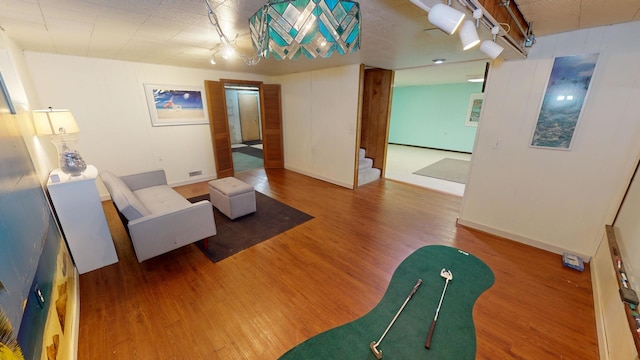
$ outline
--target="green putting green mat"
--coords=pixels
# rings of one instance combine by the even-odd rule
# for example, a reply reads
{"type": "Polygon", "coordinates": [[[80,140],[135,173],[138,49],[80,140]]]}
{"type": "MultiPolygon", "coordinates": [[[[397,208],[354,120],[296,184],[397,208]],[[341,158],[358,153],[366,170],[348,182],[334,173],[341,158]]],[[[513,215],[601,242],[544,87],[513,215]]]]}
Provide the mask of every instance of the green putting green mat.
{"type": "Polygon", "coordinates": [[[362,317],[351,322],[319,334],[298,345],[283,355],[280,360],[307,359],[376,359],[370,348],[370,342],[377,342],[419,279],[423,282],[377,348],[382,351],[384,360],[399,359],[474,359],[476,351],[475,330],[472,315],[473,306],[477,298],[494,283],[494,275],[490,268],[477,257],[455,248],[444,246],[426,246],[415,251],[398,266],[392,277],[386,293],[376,307],[362,317]],[[453,276],[447,287],[432,340],[431,347],[428,351],[424,346],[430,325],[433,319],[446,281],[440,274],[442,269],[448,269],[453,276]]]}

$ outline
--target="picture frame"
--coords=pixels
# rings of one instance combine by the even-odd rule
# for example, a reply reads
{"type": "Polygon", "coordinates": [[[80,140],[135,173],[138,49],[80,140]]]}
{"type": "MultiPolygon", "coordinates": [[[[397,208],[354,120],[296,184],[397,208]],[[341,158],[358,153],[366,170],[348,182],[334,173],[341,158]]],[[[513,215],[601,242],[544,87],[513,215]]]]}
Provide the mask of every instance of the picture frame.
{"type": "Polygon", "coordinates": [[[478,127],[479,119],[484,98],[484,93],[472,93],[470,97],[468,108],[467,115],[465,119],[465,126],[471,126],[478,127]]]}
{"type": "Polygon", "coordinates": [[[10,95],[3,78],[0,72],[0,92],[3,94],[0,97],[0,113],[5,113],[16,114],[16,111],[12,102],[10,95]]]}
{"type": "Polygon", "coordinates": [[[583,108],[589,92],[590,85],[597,63],[598,53],[564,56],[555,58],[542,100],[535,127],[531,139],[530,146],[536,148],[544,148],[562,150],[570,150],[583,108]]]}
{"type": "Polygon", "coordinates": [[[144,84],[145,92],[152,125],[153,126],[168,126],[191,125],[209,124],[207,107],[205,97],[205,92],[204,87],[198,86],[172,85],[144,84]]]}

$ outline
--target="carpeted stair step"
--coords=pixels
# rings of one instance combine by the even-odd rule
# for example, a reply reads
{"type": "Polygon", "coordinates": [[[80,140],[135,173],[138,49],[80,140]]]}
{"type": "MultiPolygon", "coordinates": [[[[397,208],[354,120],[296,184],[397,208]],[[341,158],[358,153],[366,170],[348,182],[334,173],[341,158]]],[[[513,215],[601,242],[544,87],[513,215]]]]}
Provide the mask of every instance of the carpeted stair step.
{"type": "Polygon", "coordinates": [[[360,148],[359,151],[359,158],[361,159],[365,158],[366,152],[367,151],[363,148],[360,148]]]}
{"type": "Polygon", "coordinates": [[[359,171],[367,169],[372,168],[373,164],[373,160],[370,158],[360,158],[359,161],[359,171]]]}
{"type": "Polygon", "coordinates": [[[376,168],[368,168],[370,169],[366,169],[359,171],[358,176],[358,186],[360,186],[376,180],[380,178],[381,172],[381,170],[376,168]]]}

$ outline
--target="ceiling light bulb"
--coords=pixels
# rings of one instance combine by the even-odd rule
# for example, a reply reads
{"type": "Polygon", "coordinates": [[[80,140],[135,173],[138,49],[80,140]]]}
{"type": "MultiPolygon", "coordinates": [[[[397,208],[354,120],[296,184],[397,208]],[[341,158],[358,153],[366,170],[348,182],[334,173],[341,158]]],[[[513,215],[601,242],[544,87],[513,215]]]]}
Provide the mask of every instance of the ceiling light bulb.
{"type": "Polygon", "coordinates": [[[463,50],[467,50],[472,48],[481,42],[480,40],[474,24],[471,20],[465,20],[462,24],[459,35],[463,46],[463,50]]]}
{"type": "Polygon", "coordinates": [[[214,65],[216,64],[215,55],[212,55],[210,59],[210,64],[214,65]]]}
{"type": "Polygon", "coordinates": [[[222,51],[222,57],[226,60],[232,58],[235,54],[235,50],[231,45],[227,45],[222,51]]]}
{"type": "Polygon", "coordinates": [[[482,75],[471,75],[467,76],[467,81],[470,82],[475,83],[484,82],[484,76],[482,75]]]}
{"type": "Polygon", "coordinates": [[[436,64],[441,64],[445,62],[447,60],[445,59],[433,59],[435,60],[431,60],[436,64]]]}

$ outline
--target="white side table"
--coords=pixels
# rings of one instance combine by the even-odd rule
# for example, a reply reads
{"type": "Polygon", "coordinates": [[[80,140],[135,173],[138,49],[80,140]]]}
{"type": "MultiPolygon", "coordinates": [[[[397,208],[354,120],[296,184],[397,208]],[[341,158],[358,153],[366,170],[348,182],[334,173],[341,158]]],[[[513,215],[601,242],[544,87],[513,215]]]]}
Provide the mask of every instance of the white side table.
{"type": "Polygon", "coordinates": [[[98,171],[93,165],[88,165],[82,176],[72,177],[58,169],[51,171],[47,184],[47,188],[72,256],[80,274],[84,273],[118,262],[118,259],[110,232],[108,227],[95,181],[98,175],[98,171]]]}

